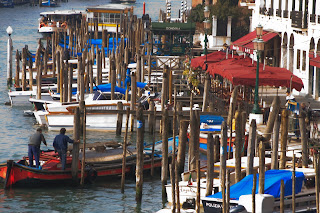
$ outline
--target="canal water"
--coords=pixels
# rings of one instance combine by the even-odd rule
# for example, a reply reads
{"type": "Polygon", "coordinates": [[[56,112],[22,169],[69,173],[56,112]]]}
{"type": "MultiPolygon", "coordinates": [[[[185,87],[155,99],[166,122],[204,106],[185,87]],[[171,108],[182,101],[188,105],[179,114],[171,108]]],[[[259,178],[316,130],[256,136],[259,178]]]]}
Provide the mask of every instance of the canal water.
{"type": "MultiPolygon", "coordinates": [[[[161,196],[161,184],[159,175],[155,178],[145,177],[145,181],[143,187],[143,198],[141,206],[136,204],[135,199],[135,179],[127,180],[124,194],[120,194],[120,178],[107,182],[97,183],[80,188],[64,187],[32,189],[16,189],[4,190],[2,185],[0,185],[0,212],[155,212],[163,207],[161,196]]],[[[17,160],[28,154],[27,153],[28,136],[36,130],[37,126],[33,117],[24,116],[23,111],[27,108],[21,107],[12,107],[5,105],[8,100],[6,81],[7,34],[6,29],[9,25],[13,28],[13,32],[12,36],[14,53],[17,48],[20,52],[24,45],[29,45],[29,50],[35,52],[37,44],[37,40],[43,36],[37,32],[38,20],[40,12],[49,11],[57,9],[85,9],[85,6],[106,4],[110,2],[99,0],[71,0],[67,3],[61,3],[59,8],[47,8],[31,7],[28,5],[17,6],[14,8],[0,8],[0,136],[0,163],[4,163],[9,159],[17,160]]],[[[112,140],[122,142],[124,136],[117,136],[113,133],[99,132],[92,132],[88,131],[87,140],[90,143],[95,142],[108,141],[112,140]]],[[[148,0],[146,3],[146,13],[149,13],[153,21],[157,21],[160,8],[165,11],[165,0],[148,0]]],[[[52,143],[53,139],[58,132],[44,130],[44,134],[48,144],[48,148],[52,148],[52,143]]],[[[138,0],[133,6],[135,14],[141,17],[143,9],[143,0],[138,0]]],[[[172,3],[172,11],[173,17],[177,17],[181,2],[180,0],[174,0],[172,3]]],[[[129,134],[129,140],[134,146],[135,142],[135,133],[129,134]]],[[[145,134],[145,142],[149,144],[152,140],[148,134],[145,134]]],[[[72,137],[72,132],[65,133],[72,137]]],[[[43,144],[42,149],[47,149],[43,144]]]]}

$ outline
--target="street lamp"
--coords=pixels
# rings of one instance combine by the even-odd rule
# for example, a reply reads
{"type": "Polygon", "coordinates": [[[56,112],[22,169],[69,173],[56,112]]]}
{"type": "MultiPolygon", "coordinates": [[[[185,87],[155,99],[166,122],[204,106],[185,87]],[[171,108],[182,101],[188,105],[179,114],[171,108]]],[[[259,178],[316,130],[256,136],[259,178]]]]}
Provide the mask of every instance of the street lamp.
{"type": "MultiPolygon", "coordinates": [[[[208,38],[207,36],[208,30],[210,27],[210,19],[209,21],[210,11],[208,5],[205,5],[204,10],[204,14],[205,18],[204,23],[205,35],[204,44],[205,42],[204,53],[206,56],[206,62],[205,60],[206,66],[205,71],[207,71],[207,48],[208,38]]],[[[207,1],[206,2],[207,4],[207,1]]]]}
{"type": "Polygon", "coordinates": [[[261,55],[260,55],[261,53],[264,49],[264,42],[262,38],[263,27],[259,24],[256,28],[256,32],[257,36],[258,37],[253,40],[254,46],[255,51],[256,49],[257,59],[257,63],[256,78],[255,89],[254,104],[252,112],[254,114],[261,114],[261,110],[258,103],[259,99],[258,91],[259,89],[259,62],[261,55]]]}
{"type": "Polygon", "coordinates": [[[12,86],[12,48],[13,50],[12,43],[11,35],[13,32],[13,30],[11,26],[8,26],[6,30],[7,33],[9,37],[8,39],[7,50],[7,86],[10,87],[12,86]]]}

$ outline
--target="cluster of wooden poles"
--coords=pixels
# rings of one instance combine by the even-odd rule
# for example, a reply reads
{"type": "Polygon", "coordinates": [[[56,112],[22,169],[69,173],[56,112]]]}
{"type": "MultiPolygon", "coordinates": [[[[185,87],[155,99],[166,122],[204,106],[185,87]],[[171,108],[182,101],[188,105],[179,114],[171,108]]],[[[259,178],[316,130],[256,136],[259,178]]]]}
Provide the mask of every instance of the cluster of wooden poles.
{"type": "MultiPolygon", "coordinates": [[[[48,77],[57,78],[57,92],[61,94],[61,102],[71,101],[71,93],[73,78],[73,71],[74,65],[68,63],[69,57],[78,56],[78,78],[84,71],[85,79],[85,93],[93,92],[93,84],[100,85],[103,81],[102,68],[107,69],[105,57],[109,57],[109,63],[110,69],[105,77],[104,82],[111,83],[112,87],[111,91],[112,99],[116,99],[114,93],[116,84],[121,87],[121,81],[124,82],[128,65],[133,59],[137,62],[136,73],[136,81],[140,82],[144,82],[144,76],[148,73],[150,84],[151,68],[151,42],[146,46],[146,41],[151,39],[151,32],[144,29],[144,21],[133,14],[133,8],[132,11],[123,18],[121,24],[117,26],[117,32],[112,34],[112,49],[110,52],[109,41],[110,35],[106,29],[102,29],[102,45],[101,50],[96,44],[96,50],[91,43],[90,36],[98,40],[98,23],[89,23],[83,18],[79,27],[77,23],[68,25],[68,29],[60,30],[52,34],[52,36],[47,38],[46,49],[42,46],[40,38],[35,57],[35,68],[33,68],[32,57],[26,45],[19,54],[19,50],[16,51],[16,63],[15,86],[21,87],[22,91],[32,90],[33,84],[33,72],[37,72],[37,98],[41,100],[41,86],[43,77],[48,77]],[[96,62],[97,72],[95,80],[93,74],[93,66],[96,62]],[[64,43],[63,49],[59,44],[62,39],[64,43]],[[89,32],[89,25],[92,26],[93,32],[89,32]],[[144,63],[148,63],[148,71],[145,68],[144,63]],[[29,71],[29,84],[27,80],[27,71],[29,71]],[[20,70],[20,60],[23,64],[20,70]],[[52,60],[49,62],[50,54],[52,60]],[[19,73],[21,71],[21,80],[19,73]],[[144,55],[147,51],[147,56],[144,55]]],[[[141,90],[138,88],[138,97],[141,97],[141,90]]],[[[79,79],[78,81],[78,90],[79,88],[79,79]]]]}

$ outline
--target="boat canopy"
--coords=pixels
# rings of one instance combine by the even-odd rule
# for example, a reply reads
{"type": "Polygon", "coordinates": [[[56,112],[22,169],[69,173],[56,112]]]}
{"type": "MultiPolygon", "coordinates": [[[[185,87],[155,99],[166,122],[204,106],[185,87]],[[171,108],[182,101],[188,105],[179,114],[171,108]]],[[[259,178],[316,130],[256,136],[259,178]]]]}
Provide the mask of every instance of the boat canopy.
{"type": "Polygon", "coordinates": [[[214,115],[200,115],[200,124],[203,123],[205,123],[209,125],[221,125],[224,120],[224,118],[220,116],[214,115]]]}
{"type": "Polygon", "coordinates": [[[56,10],[54,11],[50,11],[42,12],[41,11],[40,16],[53,15],[65,15],[63,16],[70,15],[78,15],[86,13],[84,12],[86,11],[76,10],[56,10]]]}
{"type": "MultiPolygon", "coordinates": [[[[292,194],[292,171],[284,170],[269,170],[265,172],[265,186],[264,193],[272,195],[276,198],[280,198],[280,192],[281,180],[284,180],[285,190],[285,196],[288,196],[292,194]]],[[[253,175],[248,175],[243,179],[239,182],[235,184],[230,187],[230,200],[239,200],[240,195],[247,195],[252,194],[253,180],[253,175]]],[[[295,190],[296,194],[301,192],[302,185],[304,180],[304,176],[303,172],[299,172],[295,171],[296,181],[295,190]]],[[[222,194],[223,193],[219,192],[213,195],[207,196],[207,198],[218,198],[222,199],[222,194]]],[[[258,194],[259,187],[259,175],[257,173],[256,194],[258,194]]]]}

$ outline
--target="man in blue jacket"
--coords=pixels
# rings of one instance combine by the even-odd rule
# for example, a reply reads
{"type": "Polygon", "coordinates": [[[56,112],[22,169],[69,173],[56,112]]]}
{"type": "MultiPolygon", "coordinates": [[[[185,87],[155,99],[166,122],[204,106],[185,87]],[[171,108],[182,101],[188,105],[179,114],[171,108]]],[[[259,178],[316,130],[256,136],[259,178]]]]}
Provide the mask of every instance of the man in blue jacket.
{"type": "Polygon", "coordinates": [[[55,137],[53,142],[53,146],[56,152],[58,152],[62,166],[62,170],[65,170],[66,162],[66,155],[68,146],[68,142],[71,143],[75,142],[67,136],[65,134],[66,130],[65,128],[61,128],[60,130],[60,134],[55,137]]]}

